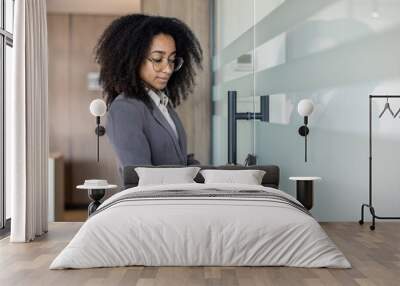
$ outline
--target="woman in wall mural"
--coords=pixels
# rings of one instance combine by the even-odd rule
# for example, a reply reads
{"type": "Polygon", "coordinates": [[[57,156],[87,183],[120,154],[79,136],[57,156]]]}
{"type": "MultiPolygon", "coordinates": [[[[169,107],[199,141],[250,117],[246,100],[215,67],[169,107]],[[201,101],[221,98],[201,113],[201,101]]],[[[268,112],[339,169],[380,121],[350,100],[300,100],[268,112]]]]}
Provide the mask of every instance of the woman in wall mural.
{"type": "Polygon", "coordinates": [[[138,14],[133,14],[116,19],[105,31],[99,40],[95,50],[97,62],[101,65],[100,76],[100,81],[104,89],[108,108],[107,119],[107,133],[120,162],[121,167],[129,165],[190,165],[199,164],[192,154],[186,155],[186,134],[183,126],[174,108],[182,102],[189,94],[193,90],[195,73],[195,68],[201,68],[202,56],[202,50],[198,40],[190,29],[179,19],[138,14]]]}

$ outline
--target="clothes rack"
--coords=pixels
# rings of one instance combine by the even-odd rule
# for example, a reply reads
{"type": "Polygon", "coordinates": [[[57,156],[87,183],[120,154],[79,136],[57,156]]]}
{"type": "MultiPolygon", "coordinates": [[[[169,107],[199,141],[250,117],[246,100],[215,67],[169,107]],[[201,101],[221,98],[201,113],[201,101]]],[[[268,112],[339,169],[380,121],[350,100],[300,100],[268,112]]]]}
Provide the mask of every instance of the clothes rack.
{"type": "Polygon", "coordinates": [[[383,98],[388,100],[390,98],[400,98],[400,95],[370,95],[369,98],[369,202],[367,205],[366,203],[362,204],[361,209],[361,220],[360,218],[359,223],[361,226],[364,222],[364,209],[365,207],[369,208],[370,212],[372,216],[372,224],[370,227],[371,230],[375,230],[375,220],[378,219],[388,219],[393,220],[400,219],[400,217],[388,217],[378,216],[375,211],[375,208],[373,207],[372,196],[372,103],[373,99],[378,98],[383,98]]]}

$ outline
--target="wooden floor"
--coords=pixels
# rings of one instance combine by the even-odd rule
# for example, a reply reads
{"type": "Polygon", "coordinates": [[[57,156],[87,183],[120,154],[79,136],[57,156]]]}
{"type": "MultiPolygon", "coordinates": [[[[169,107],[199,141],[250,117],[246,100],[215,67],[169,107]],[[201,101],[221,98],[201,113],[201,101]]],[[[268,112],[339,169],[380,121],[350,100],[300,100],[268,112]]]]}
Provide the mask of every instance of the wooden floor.
{"type": "Polygon", "coordinates": [[[35,285],[66,285],[70,286],[91,285],[165,285],[169,286],[188,285],[253,285],[257,286],[266,285],[381,285],[385,286],[400,285],[400,223],[392,222],[379,222],[375,231],[370,231],[367,225],[361,226],[356,223],[330,223],[322,225],[329,235],[352,263],[353,268],[348,270],[336,269],[314,269],[279,267],[131,267],[76,270],[48,270],[49,264],[74,235],[82,224],[77,222],[69,223],[51,223],[49,229],[49,233],[43,237],[31,243],[25,244],[10,244],[7,237],[0,241],[0,286],[35,285]]]}

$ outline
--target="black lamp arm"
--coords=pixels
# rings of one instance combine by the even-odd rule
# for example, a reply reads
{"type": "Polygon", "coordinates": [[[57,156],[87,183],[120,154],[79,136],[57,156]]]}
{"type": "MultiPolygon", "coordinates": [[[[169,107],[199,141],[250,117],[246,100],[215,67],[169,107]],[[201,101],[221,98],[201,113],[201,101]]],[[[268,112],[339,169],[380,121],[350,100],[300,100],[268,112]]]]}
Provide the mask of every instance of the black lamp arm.
{"type": "Polygon", "coordinates": [[[307,127],[308,123],[308,116],[304,116],[304,125],[299,128],[298,131],[298,132],[301,136],[305,137],[305,162],[307,162],[307,136],[309,133],[309,128],[307,127]]]}
{"type": "Polygon", "coordinates": [[[100,116],[96,116],[96,125],[97,125],[95,130],[95,134],[99,136],[103,136],[105,134],[105,130],[106,131],[104,126],[100,125],[100,116]]]}
{"type": "Polygon", "coordinates": [[[299,135],[303,136],[304,137],[308,135],[309,133],[309,128],[307,127],[308,123],[308,116],[304,116],[304,125],[299,127],[298,131],[299,135]]]}
{"type": "Polygon", "coordinates": [[[97,162],[99,162],[99,147],[100,149],[99,142],[99,137],[104,135],[106,130],[105,131],[105,127],[99,124],[101,123],[100,116],[96,116],[96,126],[97,124],[95,131],[96,136],[97,134],[97,162]]]}

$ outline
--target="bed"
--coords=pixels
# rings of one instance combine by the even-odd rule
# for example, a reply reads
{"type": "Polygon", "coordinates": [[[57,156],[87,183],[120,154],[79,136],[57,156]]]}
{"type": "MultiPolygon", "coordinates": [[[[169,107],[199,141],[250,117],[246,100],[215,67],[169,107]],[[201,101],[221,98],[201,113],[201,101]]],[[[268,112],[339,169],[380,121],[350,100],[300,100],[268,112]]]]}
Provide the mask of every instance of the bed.
{"type": "Polygon", "coordinates": [[[195,178],[195,183],[142,186],[138,186],[138,176],[135,170],[136,166],[130,166],[123,169],[124,190],[112,196],[102,203],[94,214],[85,222],[72,240],[52,262],[49,269],[112,267],[136,265],[153,266],[276,266],[350,268],[350,264],[343,254],[330,239],[318,223],[304,207],[291,196],[279,190],[279,168],[275,166],[254,166],[250,167],[228,166],[201,166],[202,169],[258,169],[266,172],[260,185],[205,183],[200,173],[195,178]]]}

